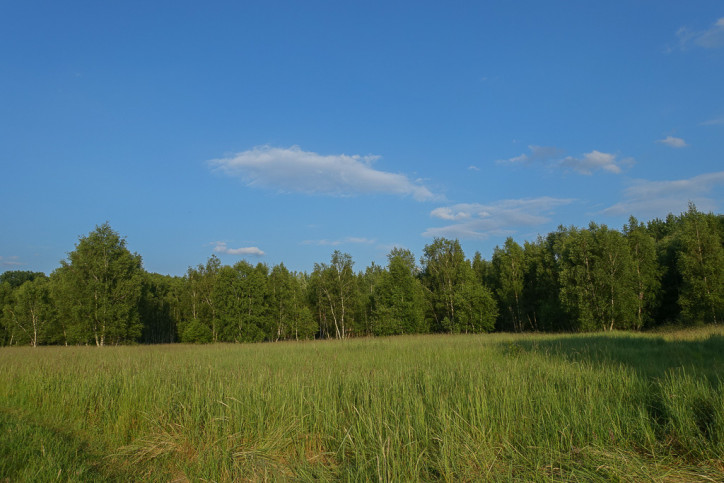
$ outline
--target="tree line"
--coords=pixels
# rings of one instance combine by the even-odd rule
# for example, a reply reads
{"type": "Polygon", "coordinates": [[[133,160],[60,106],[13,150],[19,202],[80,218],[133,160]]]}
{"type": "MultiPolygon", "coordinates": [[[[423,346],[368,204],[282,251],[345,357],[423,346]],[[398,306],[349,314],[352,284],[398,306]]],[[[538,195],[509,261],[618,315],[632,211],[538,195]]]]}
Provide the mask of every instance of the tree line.
{"type": "Polygon", "coordinates": [[[650,329],[665,324],[695,325],[720,322],[724,316],[724,216],[700,212],[692,204],[685,213],[643,223],[631,217],[621,231],[593,223],[586,228],[564,227],[521,245],[510,237],[486,260],[478,253],[468,260],[458,241],[438,237],[425,247],[419,260],[407,249],[395,248],[387,255],[387,267],[374,264],[355,272],[352,256],[335,250],[328,263],[317,263],[311,273],[290,272],[282,263],[272,267],[243,261],[225,266],[215,255],[178,277],[145,272],[140,255],[128,251],[125,240],[106,223],[80,238],[74,249],[49,276],[38,272],[8,271],[0,275],[0,341],[1,345],[171,343],[176,342],[247,342],[426,333],[476,333],[496,331],[570,332],[650,329]]]}

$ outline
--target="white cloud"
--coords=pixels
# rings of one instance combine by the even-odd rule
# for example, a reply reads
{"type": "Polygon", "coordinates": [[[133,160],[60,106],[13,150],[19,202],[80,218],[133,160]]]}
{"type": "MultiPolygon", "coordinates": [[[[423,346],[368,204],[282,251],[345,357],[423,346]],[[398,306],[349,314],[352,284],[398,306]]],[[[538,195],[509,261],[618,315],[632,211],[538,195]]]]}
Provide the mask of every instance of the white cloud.
{"type": "Polygon", "coordinates": [[[346,237],[346,238],[335,240],[322,239],[320,240],[306,240],[301,243],[307,245],[330,246],[337,246],[345,244],[373,244],[377,241],[374,239],[370,239],[362,237],[346,237]]]}
{"type": "Polygon", "coordinates": [[[609,207],[602,211],[603,214],[615,216],[620,215],[634,215],[638,217],[662,217],[670,213],[677,213],[686,211],[689,201],[694,202],[701,211],[713,211],[717,209],[718,202],[704,195],[719,187],[724,187],[724,171],[699,175],[691,178],[678,180],[660,181],[638,180],[624,191],[624,200],[609,207]]]}
{"type": "Polygon", "coordinates": [[[569,156],[560,161],[560,165],[564,167],[570,168],[581,174],[587,175],[591,175],[594,171],[601,170],[616,174],[622,173],[622,166],[633,164],[633,158],[626,158],[619,160],[617,155],[594,150],[578,158],[569,156]]]}
{"type": "Polygon", "coordinates": [[[711,49],[724,47],[724,16],[715,22],[709,29],[697,31],[692,31],[685,27],[680,28],[677,32],[677,36],[679,40],[679,46],[682,50],[686,50],[691,45],[711,49]]]}
{"type": "Polygon", "coordinates": [[[431,211],[431,216],[442,219],[447,220],[457,220],[466,219],[471,217],[471,211],[470,207],[474,205],[462,204],[458,204],[451,207],[443,207],[437,208],[431,211]]]}
{"type": "Polygon", "coordinates": [[[717,118],[711,119],[701,123],[701,125],[706,126],[716,125],[720,125],[724,124],[724,117],[719,117],[721,118],[717,118]]]}
{"type": "Polygon", "coordinates": [[[439,237],[485,239],[491,236],[504,236],[514,233],[516,228],[536,226],[549,222],[553,208],[569,204],[575,200],[547,197],[538,198],[504,200],[490,204],[457,204],[452,206],[436,208],[429,213],[432,217],[448,221],[459,222],[441,227],[428,228],[422,235],[428,237],[439,237]]]}
{"type": "Polygon", "coordinates": [[[681,138],[670,136],[668,136],[664,139],[655,141],[658,143],[664,144],[671,147],[678,148],[682,148],[688,146],[685,141],[681,138]]]}
{"type": "Polygon", "coordinates": [[[496,161],[500,164],[522,164],[529,165],[535,162],[544,163],[551,167],[558,168],[570,168],[581,174],[590,175],[595,171],[600,170],[606,171],[617,174],[622,173],[622,166],[626,165],[633,164],[633,158],[626,158],[619,160],[616,154],[605,153],[595,150],[577,157],[569,156],[561,159],[557,159],[563,154],[563,150],[553,146],[543,146],[529,145],[530,153],[526,153],[507,159],[496,161]]]}
{"type": "Polygon", "coordinates": [[[475,171],[480,171],[480,168],[474,165],[470,165],[468,168],[468,170],[475,171]]]}
{"type": "Polygon", "coordinates": [[[500,164],[528,164],[537,161],[546,161],[562,154],[562,150],[552,146],[545,146],[529,145],[530,154],[525,153],[511,158],[497,161],[500,164]]]}
{"type": "Polygon", "coordinates": [[[0,266],[2,267],[11,268],[18,267],[24,265],[23,263],[19,262],[19,257],[15,256],[6,257],[0,256],[0,266]]]}
{"type": "Polygon", "coordinates": [[[224,254],[233,255],[248,255],[260,257],[265,255],[265,252],[257,247],[252,247],[230,248],[228,247],[226,242],[214,242],[215,247],[214,250],[215,252],[224,254]]]}
{"type": "Polygon", "coordinates": [[[372,163],[380,157],[372,155],[366,156],[340,154],[336,155],[321,155],[317,153],[304,151],[298,145],[287,148],[277,148],[269,146],[259,146],[226,158],[211,160],[207,162],[214,170],[230,176],[242,177],[249,186],[275,188],[284,192],[296,192],[342,196],[377,193],[411,196],[418,201],[434,200],[439,198],[418,181],[413,182],[405,175],[377,170],[372,167],[372,163]]]}

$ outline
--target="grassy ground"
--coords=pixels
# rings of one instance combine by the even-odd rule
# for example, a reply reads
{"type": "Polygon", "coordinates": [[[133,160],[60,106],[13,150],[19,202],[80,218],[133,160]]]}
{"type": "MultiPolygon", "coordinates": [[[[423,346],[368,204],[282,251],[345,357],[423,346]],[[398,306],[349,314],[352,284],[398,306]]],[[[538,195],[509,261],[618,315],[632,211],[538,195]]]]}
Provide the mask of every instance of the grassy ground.
{"type": "Polygon", "coordinates": [[[599,481],[724,481],[724,329],[653,334],[425,336],[276,344],[188,346],[2,348],[0,357],[0,481],[172,481],[290,480],[599,481]]]}

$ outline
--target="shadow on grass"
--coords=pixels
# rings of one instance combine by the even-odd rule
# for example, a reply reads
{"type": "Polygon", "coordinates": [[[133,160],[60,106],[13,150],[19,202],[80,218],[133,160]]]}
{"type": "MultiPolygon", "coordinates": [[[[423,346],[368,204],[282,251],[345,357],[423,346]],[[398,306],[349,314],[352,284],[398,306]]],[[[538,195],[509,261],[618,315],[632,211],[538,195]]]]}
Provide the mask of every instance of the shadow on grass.
{"type": "Polygon", "coordinates": [[[588,363],[596,367],[627,367],[649,383],[642,385],[640,393],[630,395],[632,399],[645,407],[658,439],[674,449],[679,454],[700,454],[720,448],[724,440],[724,408],[721,403],[724,389],[724,337],[720,334],[712,334],[701,340],[668,340],[660,336],[627,333],[576,335],[524,340],[503,348],[505,353],[531,352],[559,358],[572,362],[588,363]]]}
{"type": "Polygon", "coordinates": [[[92,450],[87,442],[68,431],[60,430],[25,418],[12,411],[7,411],[0,408],[0,452],[0,481],[129,481],[133,479],[118,469],[107,467],[103,458],[92,450]]]}
{"type": "Polygon", "coordinates": [[[612,334],[563,335],[559,337],[523,340],[510,344],[503,351],[530,351],[560,357],[573,362],[587,362],[600,366],[621,365],[629,367],[641,376],[648,378],[663,378],[673,370],[683,369],[686,373],[707,379],[711,385],[717,387],[724,382],[724,336],[715,333],[701,340],[666,340],[664,337],[631,333],[614,333],[612,334]]]}

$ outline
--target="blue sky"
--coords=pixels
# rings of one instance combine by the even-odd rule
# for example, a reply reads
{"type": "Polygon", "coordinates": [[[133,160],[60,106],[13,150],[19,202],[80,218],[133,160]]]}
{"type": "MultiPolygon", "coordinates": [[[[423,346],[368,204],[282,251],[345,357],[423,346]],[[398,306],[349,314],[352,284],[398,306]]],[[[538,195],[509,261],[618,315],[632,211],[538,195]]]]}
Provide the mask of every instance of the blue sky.
{"type": "Polygon", "coordinates": [[[684,211],[690,199],[702,210],[721,212],[724,187],[724,3],[718,1],[647,1],[331,2],[303,1],[187,2],[47,2],[7,0],[0,7],[0,270],[53,271],[81,236],[107,220],[143,258],[147,271],[178,275],[216,253],[225,264],[244,259],[308,271],[337,249],[351,254],[360,270],[374,261],[383,265],[392,246],[410,248],[418,257],[435,236],[459,238],[468,256],[479,250],[486,259],[509,235],[522,242],[555,229],[558,224],[584,226],[593,220],[619,229],[631,214],[643,220],[684,211]]]}

